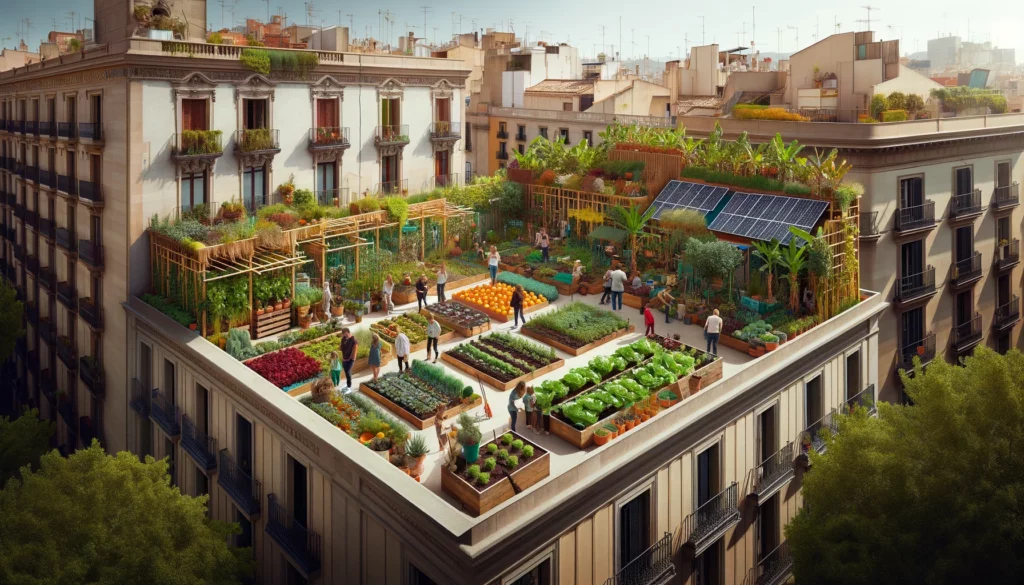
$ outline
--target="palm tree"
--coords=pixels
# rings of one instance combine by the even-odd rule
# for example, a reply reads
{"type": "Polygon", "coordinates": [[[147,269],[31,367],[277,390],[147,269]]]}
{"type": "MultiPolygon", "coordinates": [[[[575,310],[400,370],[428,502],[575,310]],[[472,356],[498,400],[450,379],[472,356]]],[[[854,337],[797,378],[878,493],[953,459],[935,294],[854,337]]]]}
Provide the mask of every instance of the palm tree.
{"type": "Polygon", "coordinates": [[[762,260],[763,264],[760,268],[760,272],[767,272],[767,290],[766,299],[769,304],[775,303],[772,286],[775,268],[780,264],[782,257],[778,240],[773,240],[769,243],[756,241],[752,241],[755,248],[754,255],[762,260]]]}
{"type": "Polygon", "coordinates": [[[614,208],[612,216],[615,223],[625,231],[630,240],[631,252],[631,270],[636,271],[637,265],[636,260],[638,243],[655,236],[644,231],[657,209],[653,205],[642,213],[634,206],[614,208]]]}
{"type": "Polygon", "coordinates": [[[802,247],[798,246],[796,238],[792,238],[789,243],[789,247],[781,249],[782,255],[780,264],[790,271],[788,275],[790,286],[790,304],[791,310],[795,313],[799,308],[799,273],[803,270],[805,263],[804,255],[806,251],[806,246],[802,247]]]}

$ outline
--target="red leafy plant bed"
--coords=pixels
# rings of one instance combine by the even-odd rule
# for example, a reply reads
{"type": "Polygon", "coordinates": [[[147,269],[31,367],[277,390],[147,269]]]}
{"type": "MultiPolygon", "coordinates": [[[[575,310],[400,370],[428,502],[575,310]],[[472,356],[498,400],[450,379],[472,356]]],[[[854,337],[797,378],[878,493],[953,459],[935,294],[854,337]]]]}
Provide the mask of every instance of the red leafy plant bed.
{"type": "Polygon", "coordinates": [[[247,364],[250,368],[276,386],[280,388],[285,388],[297,382],[304,381],[319,376],[321,369],[320,363],[315,359],[308,356],[300,350],[293,348],[287,348],[280,351],[257,358],[247,364]]]}

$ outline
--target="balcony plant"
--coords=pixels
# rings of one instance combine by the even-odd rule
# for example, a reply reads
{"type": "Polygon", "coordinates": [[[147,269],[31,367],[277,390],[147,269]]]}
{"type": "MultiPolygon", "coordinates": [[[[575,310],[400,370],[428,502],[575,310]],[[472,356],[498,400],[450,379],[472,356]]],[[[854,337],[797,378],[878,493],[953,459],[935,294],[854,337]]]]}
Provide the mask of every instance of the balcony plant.
{"type": "Polygon", "coordinates": [[[463,450],[463,455],[468,464],[473,464],[478,460],[479,456],[480,442],[482,434],[477,424],[472,416],[467,413],[463,413],[458,416],[457,422],[458,430],[457,439],[463,450]]]}
{"type": "Polygon", "coordinates": [[[256,129],[247,129],[242,131],[239,145],[239,149],[244,152],[253,152],[267,150],[274,150],[276,147],[273,140],[271,130],[266,128],[258,128],[256,129]]]}
{"type": "Polygon", "coordinates": [[[222,131],[218,130],[183,130],[181,137],[181,141],[179,147],[179,154],[189,156],[197,156],[215,154],[219,154],[223,151],[221,141],[222,131]]]}

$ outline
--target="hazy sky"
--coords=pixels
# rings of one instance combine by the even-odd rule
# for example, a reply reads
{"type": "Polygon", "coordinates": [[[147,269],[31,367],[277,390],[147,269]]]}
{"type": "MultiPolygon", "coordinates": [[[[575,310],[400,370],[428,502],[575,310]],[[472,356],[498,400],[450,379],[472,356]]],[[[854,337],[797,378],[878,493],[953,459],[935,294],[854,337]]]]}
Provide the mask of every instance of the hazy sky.
{"type": "MultiPolygon", "coordinates": [[[[815,9],[812,3],[765,0],[754,3],[732,1],[704,2],[660,0],[516,0],[509,2],[450,0],[430,3],[425,0],[386,0],[375,2],[316,0],[311,24],[332,25],[354,21],[354,36],[361,38],[370,30],[377,37],[383,10],[392,12],[392,40],[413,29],[419,37],[424,34],[424,6],[429,5],[426,17],[427,40],[448,40],[454,32],[493,27],[507,31],[510,23],[519,37],[528,33],[528,40],[565,41],[580,47],[586,57],[604,49],[620,51],[623,58],[643,57],[649,46],[652,59],[676,58],[691,45],[716,42],[723,46],[749,45],[751,39],[764,52],[792,52],[834,32],[838,21],[840,31],[867,30],[868,11],[854,1],[815,9]]],[[[947,33],[1016,49],[1018,62],[1024,61],[1024,3],[1006,0],[935,0],[926,3],[886,0],[866,0],[872,2],[871,27],[883,39],[901,38],[902,52],[926,51],[928,39],[947,33]]],[[[18,40],[21,19],[32,19],[26,42],[34,49],[56,21],[58,29],[71,29],[70,11],[76,11],[78,24],[92,15],[92,0],[0,0],[4,12],[0,25],[0,44],[12,48],[18,40]]],[[[219,1],[208,1],[208,27],[215,30],[232,22],[239,23],[247,16],[266,19],[268,0],[225,0],[223,11],[219,1]]],[[[306,3],[302,0],[269,0],[270,12],[277,13],[280,6],[291,22],[306,23],[306,3]]]]}

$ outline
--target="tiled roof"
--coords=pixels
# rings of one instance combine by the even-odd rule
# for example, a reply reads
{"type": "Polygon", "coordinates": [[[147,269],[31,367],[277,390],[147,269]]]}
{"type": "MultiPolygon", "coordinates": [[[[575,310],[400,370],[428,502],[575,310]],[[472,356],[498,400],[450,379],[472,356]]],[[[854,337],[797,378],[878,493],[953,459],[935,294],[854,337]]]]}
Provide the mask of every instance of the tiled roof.
{"type": "Polygon", "coordinates": [[[590,80],[569,80],[547,79],[527,89],[525,93],[542,93],[581,94],[593,93],[594,82],[590,80]]]}

